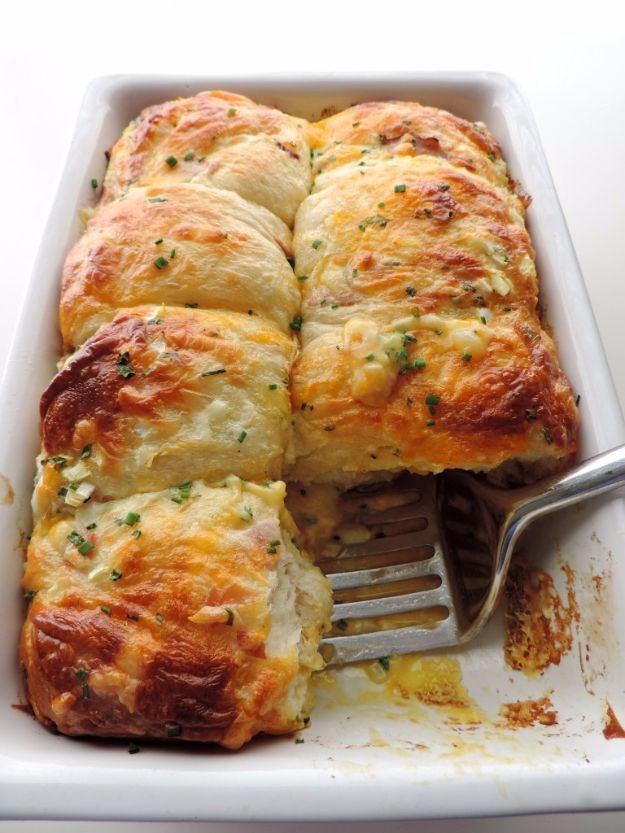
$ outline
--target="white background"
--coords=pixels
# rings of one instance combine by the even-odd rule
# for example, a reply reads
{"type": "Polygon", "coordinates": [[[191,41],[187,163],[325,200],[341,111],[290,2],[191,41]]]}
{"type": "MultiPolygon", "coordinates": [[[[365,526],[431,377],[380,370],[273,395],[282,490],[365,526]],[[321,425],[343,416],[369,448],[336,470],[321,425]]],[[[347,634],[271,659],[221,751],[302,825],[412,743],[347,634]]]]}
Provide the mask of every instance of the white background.
{"type": "MultiPolygon", "coordinates": [[[[68,148],[85,85],[97,75],[124,72],[188,74],[341,71],[480,69],[506,72],[521,86],[533,110],[591,298],[621,404],[625,410],[625,21],[616,4],[599,0],[556,2],[528,0],[521,4],[405,0],[313,0],[307,3],[177,0],[78,2],[71,0],[44,3],[14,1],[0,12],[0,76],[2,83],[0,146],[0,284],[0,365],[1,369],[68,148]]],[[[0,822],[0,833],[27,831],[33,833],[111,831],[246,833],[329,832],[354,833],[470,833],[474,831],[600,833],[625,830],[625,812],[588,816],[529,817],[522,819],[366,825],[306,825],[108,824],[0,822]]],[[[588,372],[592,374],[593,356],[588,357],[588,372]]],[[[452,795],[446,812],[453,814],[452,795]]]]}

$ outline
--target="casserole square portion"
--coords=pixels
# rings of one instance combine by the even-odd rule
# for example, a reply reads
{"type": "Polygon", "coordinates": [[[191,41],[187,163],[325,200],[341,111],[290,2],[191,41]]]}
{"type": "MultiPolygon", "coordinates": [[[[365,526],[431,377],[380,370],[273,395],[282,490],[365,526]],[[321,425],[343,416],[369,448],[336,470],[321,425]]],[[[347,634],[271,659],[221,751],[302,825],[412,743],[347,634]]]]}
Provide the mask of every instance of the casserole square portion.
{"type": "Polygon", "coordinates": [[[330,584],[295,544],[296,529],[284,505],[285,483],[250,484],[233,476],[211,488],[199,480],[161,491],[66,510],[39,520],[30,543],[23,584],[30,603],[20,649],[29,700],[39,721],[66,734],[180,739],[215,742],[236,749],[258,732],[281,733],[306,726],[310,705],[309,674],[323,664],[316,647],[331,610],[330,584]]]}

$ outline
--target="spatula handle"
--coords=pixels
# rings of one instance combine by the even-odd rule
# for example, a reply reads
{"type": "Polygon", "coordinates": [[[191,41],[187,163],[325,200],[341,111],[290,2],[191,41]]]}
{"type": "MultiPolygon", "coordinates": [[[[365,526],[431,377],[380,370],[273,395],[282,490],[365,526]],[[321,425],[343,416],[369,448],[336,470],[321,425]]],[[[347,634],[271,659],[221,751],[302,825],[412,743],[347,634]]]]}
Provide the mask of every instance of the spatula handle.
{"type": "Polygon", "coordinates": [[[625,484],[625,444],[593,457],[562,475],[558,475],[541,482],[541,492],[528,498],[519,509],[526,522],[537,517],[615,489],[625,484]]]}

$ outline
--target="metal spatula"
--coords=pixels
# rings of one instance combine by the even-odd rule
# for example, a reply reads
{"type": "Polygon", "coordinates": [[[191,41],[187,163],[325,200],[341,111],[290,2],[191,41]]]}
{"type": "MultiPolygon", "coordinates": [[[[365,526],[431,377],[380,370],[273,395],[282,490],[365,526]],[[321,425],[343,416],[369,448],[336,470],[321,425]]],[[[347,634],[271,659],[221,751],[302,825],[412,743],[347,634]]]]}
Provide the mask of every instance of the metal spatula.
{"type": "Polygon", "coordinates": [[[354,520],[368,529],[371,537],[365,542],[345,546],[336,556],[317,562],[329,578],[334,592],[333,632],[322,640],[321,649],[328,666],[462,644],[474,638],[490,619],[501,597],[514,547],[522,531],[536,518],[625,484],[625,445],[592,458],[564,474],[550,477],[529,487],[507,490],[494,487],[475,476],[457,469],[434,477],[405,476],[394,482],[353,490],[344,497],[354,520]]]}

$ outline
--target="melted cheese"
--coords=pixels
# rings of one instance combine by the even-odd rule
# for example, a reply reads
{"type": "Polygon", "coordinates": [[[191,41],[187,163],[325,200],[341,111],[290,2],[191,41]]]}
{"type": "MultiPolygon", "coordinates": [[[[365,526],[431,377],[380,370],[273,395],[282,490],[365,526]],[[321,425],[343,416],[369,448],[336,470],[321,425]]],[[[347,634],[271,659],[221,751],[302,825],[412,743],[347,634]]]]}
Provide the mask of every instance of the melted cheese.
{"type": "Polygon", "coordinates": [[[395,356],[403,348],[403,336],[401,332],[381,332],[375,321],[362,317],[351,318],[345,325],[343,332],[343,348],[350,353],[352,360],[352,371],[351,390],[354,397],[367,405],[376,406],[384,404],[392,391],[399,369],[395,356]]]}

